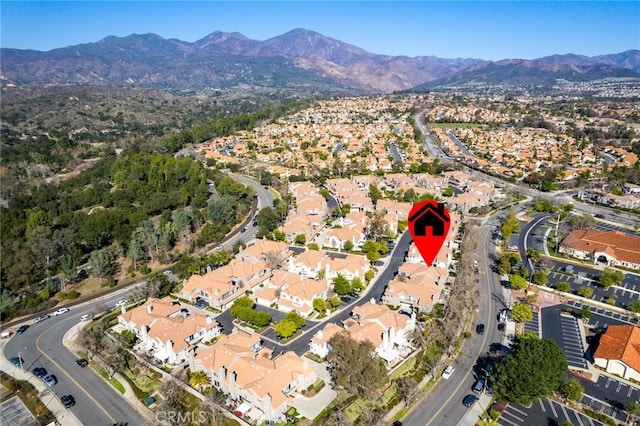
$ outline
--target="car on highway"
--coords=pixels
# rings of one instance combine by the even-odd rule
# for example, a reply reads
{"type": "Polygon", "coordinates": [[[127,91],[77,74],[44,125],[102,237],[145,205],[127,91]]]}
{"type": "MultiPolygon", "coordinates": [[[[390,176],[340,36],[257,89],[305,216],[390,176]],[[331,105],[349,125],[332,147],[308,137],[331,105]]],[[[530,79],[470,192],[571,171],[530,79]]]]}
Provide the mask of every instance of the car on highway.
{"type": "Polygon", "coordinates": [[[52,387],[56,385],[57,383],[57,379],[54,375],[48,374],[42,378],[43,382],[49,387],[52,387]]]}
{"type": "Polygon", "coordinates": [[[33,373],[36,377],[41,378],[45,377],[48,373],[46,369],[42,367],[37,367],[33,369],[33,373]]]}
{"type": "Polygon", "coordinates": [[[455,370],[456,369],[452,366],[447,366],[444,370],[441,377],[446,380],[450,378],[455,370]]]}
{"type": "Polygon", "coordinates": [[[57,310],[53,313],[53,316],[56,316],[69,312],[69,308],[64,307],[57,310]]]}
{"type": "Polygon", "coordinates": [[[478,335],[483,335],[485,330],[485,325],[483,324],[478,324],[476,328],[476,331],[478,335]]]}
{"type": "Polygon", "coordinates": [[[223,246],[221,245],[217,245],[215,248],[215,250],[222,250],[223,248],[223,246]]]}
{"type": "Polygon", "coordinates": [[[49,318],[49,315],[41,315],[37,317],[36,317],[34,321],[36,324],[45,320],[49,318]]]}
{"type": "Polygon", "coordinates": [[[84,314],[86,315],[82,315],[80,318],[80,321],[87,321],[89,319],[89,315],[88,314],[84,314]]]}
{"type": "Polygon", "coordinates": [[[245,225],[247,226],[244,226],[241,230],[242,233],[246,232],[249,228],[249,225],[245,225]]]}
{"type": "Polygon", "coordinates": [[[86,367],[88,365],[88,361],[87,360],[82,358],[79,358],[75,360],[76,364],[80,366],[81,367],[86,367]]]}
{"type": "Polygon", "coordinates": [[[165,275],[172,275],[172,270],[167,270],[162,273],[165,275]]]}
{"type": "Polygon", "coordinates": [[[22,364],[23,366],[24,360],[20,357],[13,357],[8,360],[16,367],[21,367],[22,364]]]}
{"type": "Polygon", "coordinates": [[[120,300],[114,304],[116,308],[124,305],[129,302],[128,301],[127,299],[126,299],[122,299],[124,300],[120,300]]]}
{"type": "Polygon", "coordinates": [[[70,407],[75,405],[76,402],[75,401],[74,397],[71,395],[64,395],[61,397],[61,401],[65,406],[66,408],[70,408],[70,407]]]}
{"type": "Polygon", "coordinates": [[[20,326],[15,333],[19,335],[24,333],[29,327],[29,325],[25,325],[27,324],[20,326]]]}
{"type": "Polygon", "coordinates": [[[467,407],[471,407],[475,402],[477,399],[476,395],[470,394],[463,399],[463,405],[467,407]]]}

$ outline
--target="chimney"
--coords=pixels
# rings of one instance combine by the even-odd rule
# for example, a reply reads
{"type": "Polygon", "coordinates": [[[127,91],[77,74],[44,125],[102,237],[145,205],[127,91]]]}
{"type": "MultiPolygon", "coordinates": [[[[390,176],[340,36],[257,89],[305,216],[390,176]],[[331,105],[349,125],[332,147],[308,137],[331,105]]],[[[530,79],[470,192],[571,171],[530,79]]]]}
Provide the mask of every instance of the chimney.
{"type": "Polygon", "coordinates": [[[213,317],[211,315],[207,315],[206,318],[206,324],[210,325],[211,324],[213,323],[213,317]]]}
{"type": "Polygon", "coordinates": [[[121,312],[121,314],[125,314],[126,312],[126,308],[124,304],[120,306],[121,312]]]}
{"type": "Polygon", "coordinates": [[[320,339],[324,338],[323,337],[323,332],[324,331],[320,330],[316,333],[316,336],[320,339]]]}
{"type": "Polygon", "coordinates": [[[147,306],[147,313],[150,314],[151,314],[153,310],[153,306],[150,304],[148,305],[147,306]]]}

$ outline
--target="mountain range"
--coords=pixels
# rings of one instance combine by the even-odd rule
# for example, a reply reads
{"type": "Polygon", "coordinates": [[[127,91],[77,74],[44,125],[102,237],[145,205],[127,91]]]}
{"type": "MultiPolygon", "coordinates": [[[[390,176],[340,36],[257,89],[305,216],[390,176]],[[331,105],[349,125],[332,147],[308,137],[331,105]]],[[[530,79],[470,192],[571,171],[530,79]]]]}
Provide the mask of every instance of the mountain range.
{"type": "Polygon", "coordinates": [[[589,80],[610,77],[640,78],[640,50],[632,50],[621,53],[590,57],[571,54],[550,56],[533,60],[510,59],[494,62],[471,58],[446,59],[433,56],[393,56],[370,53],[360,48],[309,30],[297,29],[264,41],[252,40],[239,33],[215,32],[193,43],[163,38],[154,34],[134,34],[124,37],[109,36],[99,41],[56,49],[47,52],[6,48],[0,49],[1,77],[2,86],[94,85],[99,86],[135,86],[184,91],[270,88],[322,93],[385,93],[416,88],[426,89],[439,86],[482,83],[543,84],[552,82],[556,79],[589,80]]]}

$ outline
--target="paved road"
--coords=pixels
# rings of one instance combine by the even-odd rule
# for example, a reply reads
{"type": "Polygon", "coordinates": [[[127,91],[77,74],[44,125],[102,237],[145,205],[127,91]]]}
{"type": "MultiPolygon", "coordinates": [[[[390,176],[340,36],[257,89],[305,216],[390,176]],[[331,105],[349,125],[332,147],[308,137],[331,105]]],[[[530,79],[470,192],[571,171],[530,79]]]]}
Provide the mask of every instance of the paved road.
{"type": "MultiPolygon", "coordinates": [[[[52,317],[38,324],[33,324],[29,317],[28,322],[31,326],[23,335],[14,335],[4,348],[3,354],[7,359],[20,354],[25,361],[25,366],[30,372],[35,366],[44,367],[58,378],[59,382],[52,390],[57,397],[70,393],[75,397],[77,404],[70,409],[84,425],[104,425],[119,422],[127,422],[131,425],[144,425],[146,420],[130,405],[122,397],[111,385],[105,382],[90,368],[80,368],[75,363],[76,356],[63,345],[62,338],[69,328],[78,323],[80,317],[85,314],[91,315],[113,308],[116,301],[129,297],[135,287],[145,281],[141,280],[129,285],[125,288],[117,288],[112,291],[72,306],[70,312],[58,317],[52,317]]],[[[232,175],[235,179],[256,189],[259,208],[273,205],[273,197],[269,191],[253,180],[239,175],[232,175]]],[[[229,248],[240,239],[246,242],[253,238],[256,229],[251,227],[245,232],[236,231],[224,239],[223,247],[229,248]]],[[[24,318],[4,326],[12,327],[25,322],[24,318]]]]}
{"type": "Polygon", "coordinates": [[[462,419],[468,409],[462,405],[463,398],[470,393],[474,382],[479,373],[479,368],[487,362],[486,354],[499,347],[502,340],[502,332],[497,330],[497,313],[502,307],[502,288],[499,277],[491,269],[491,259],[495,254],[495,247],[491,240],[491,230],[485,225],[482,230],[478,256],[479,265],[478,272],[478,283],[479,297],[477,301],[477,308],[474,316],[473,337],[467,341],[459,357],[451,363],[457,368],[450,380],[440,380],[401,422],[405,425],[413,426],[438,425],[455,425],[462,419]],[[484,336],[478,336],[475,332],[475,326],[478,322],[486,325],[484,336]]]}
{"type": "Polygon", "coordinates": [[[128,289],[119,293],[108,296],[71,309],[71,311],[58,317],[52,317],[38,324],[32,324],[28,330],[21,335],[14,335],[4,348],[4,356],[10,358],[19,354],[25,360],[24,369],[32,371],[34,367],[45,367],[50,374],[54,374],[59,382],[51,389],[58,398],[65,394],[73,395],[77,404],[70,409],[84,425],[104,425],[127,421],[131,425],[145,425],[147,420],[123,398],[121,394],[94,372],[91,367],[81,368],[75,363],[76,355],[62,345],[63,336],[72,326],[77,324],[82,315],[104,310],[105,307],[113,307],[116,301],[124,297],[132,290],[128,289]]]}

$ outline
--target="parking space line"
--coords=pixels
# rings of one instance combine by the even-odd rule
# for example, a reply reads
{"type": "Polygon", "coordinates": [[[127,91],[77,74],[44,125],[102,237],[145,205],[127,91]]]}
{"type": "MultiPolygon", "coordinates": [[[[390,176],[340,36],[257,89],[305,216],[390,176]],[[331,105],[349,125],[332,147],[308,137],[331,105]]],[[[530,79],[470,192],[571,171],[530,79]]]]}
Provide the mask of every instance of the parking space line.
{"type": "Polygon", "coordinates": [[[574,415],[577,419],[580,426],[584,426],[583,422],[582,421],[581,416],[577,411],[573,410],[572,411],[574,415]]]}
{"type": "Polygon", "coordinates": [[[544,404],[543,404],[541,399],[538,399],[539,404],[541,409],[542,409],[543,412],[546,412],[546,409],[544,408],[544,404]]]}
{"type": "Polygon", "coordinates": [[[627,392],[627,397],[630,397],[633,391],[634,389],[635,391],[635,388],[630,386],[629,389],[628,394],[627,392]]]}
{"type": "Polygon", "coordinates": [[[558,415],[556,411],[554,406],[553,401],[549,400],[550,407],[555,417],[558,418],[558,415]]]}
{"type": "Polygon", "coordinates": [[[612,381],[612,379],[611,378],[607,378],[607,381],[605,385],[605,389],[606,387],[607,389],[612,381]]]}
{"type": "Polygon", "coordinates": [[[522,415],[526,417],[527,415],[527,413],[520,410],[512,406],[509,407],[509,408],[515,411],[516,411],[522,415]]]}
{"type": "Polygon", "coordinates": [[[569,416],[566,410],[564,405],[560,404],[560,407],[567,421],[571,421],[570,420],[569,416]]]}
{"type": "MultiPolygon", "coordinates": [[[[503,417],[501,417],[500,420],[502,420],[512,425],[516,426],[520,426],[520,425],[509,420],[503,417]]],[[[503,412],[504,415],[507,412],[503,412]]]]}
{"type": "Polygon", "coordinates": [[[627,386],[627,384],[625,383],[619,382],[617,387],[616,392],[620,392],[621,387],[623,386],[627,386]]]}

